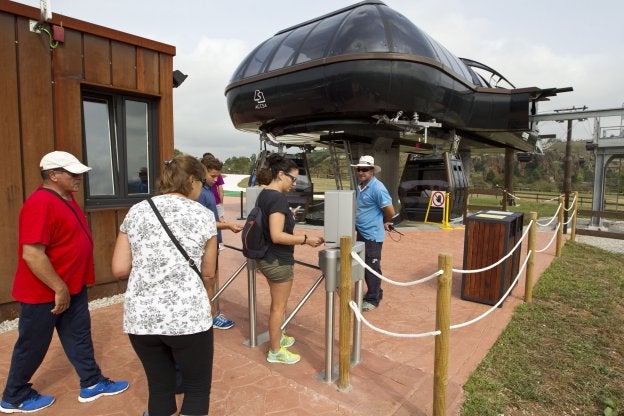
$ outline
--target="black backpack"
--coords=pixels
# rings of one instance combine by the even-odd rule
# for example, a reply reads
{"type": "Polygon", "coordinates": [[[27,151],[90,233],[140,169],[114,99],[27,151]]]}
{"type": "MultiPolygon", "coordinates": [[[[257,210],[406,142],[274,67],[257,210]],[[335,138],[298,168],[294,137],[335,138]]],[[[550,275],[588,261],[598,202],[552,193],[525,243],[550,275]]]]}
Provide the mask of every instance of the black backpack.
{"type": "Polygon", "coordinates": [[[270,243],[265,232],[265,222],[261,208],[257,205],[248,213],[245,224],[242,231],[241,237],[243,249],[242,248],[243,254],[246,258],[255,259],[259,259],[264,257],[270,245],[270,243]]]}

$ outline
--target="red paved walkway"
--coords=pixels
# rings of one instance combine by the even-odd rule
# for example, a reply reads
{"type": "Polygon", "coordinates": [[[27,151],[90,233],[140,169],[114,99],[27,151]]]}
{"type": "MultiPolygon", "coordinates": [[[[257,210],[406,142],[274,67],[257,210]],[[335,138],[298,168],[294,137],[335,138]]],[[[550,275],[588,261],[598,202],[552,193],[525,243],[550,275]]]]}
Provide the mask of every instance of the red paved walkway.
{"type": "MultiPolygon", "coordinates": [[[[324,367],[324,285],[320,286],[290,324],[287,332],[298,340],[291,350],[302,355],[301,363],[291,366],[266,363],[266,343],[250,350],[242,344],[249,334],[247,304],[247,276],[245,270],[221,296],[221,309],[237,323],[232,329],[215,333],[215,361],[210,416],[310,415],[415,416],[432,414],[434,338],[412,339],[388,337],[364,327],[362,339],[362,362],[350,371],[351,390],[347,392],[339,392],[335,383],[326,384],[317,377],[324,367]]],[[[121,332],[122,305],[118,304],[92,311],[93,335],[97,359],[107,377],[130,380],[130,390],[118,396],[101,398],[85,405],[77,401],[78,389],[77,376],[68,362],[56,337],[44,362],[32,381],[40,393],[56,395],[57,402],[36,415],[137,416],[146,410],[147,390],[143,370],[125,335],[121,332]]],[[[446,231],[423,226],[401,231],[405,234],[400,241],[385,240],[382,267],[385,275],[395,280],[410,281],[426,276],[437,270],[437,253],[451,253],[455,268],[461,268],[464,239],[464,228],[446,231]]],[[[524,285],[522,281],[503,306],[477,324],[451,332],[447,405],[448,415],[457,415],[463,399],[462,386],[505,327],[524,293],[524,285]]],[[[408,288],[384,285],[384,299],[380,308],[365,314],[372,323],[389,331],[407,333],[429,332],[435,328],[436,280],[408,288]]],[[[462,323],[483,313],[489,306],[460,299],[461,275],[455,274],[453,278],[452,313],[451,324],[462,323]]],[[[296,279],[289,305],[292,309],[320,274],[318,270],[296,266],[296,279]]],[[[0,387],[4,387],[16,330],[0,334],[0,387]]],[[[258,333],[265,332],[269,303],[268,286],[260,273],[257,288],[258,333]]],[[[242,254],[227,248],[220,255],[221,283],[243,262],[242,254]]],[[[547,251],[536,256],[535,269],[538,277],[553,260],[554,244],[547,251]]],[[[295,248],[296,258],[314,264],[318,262],[317,251],[306,246],[295,248]]],[[[238,199],[226,198],[227,217],[234,218],[240,216],[238,199]]],[[[543,248],[552,237],[552,232],[537,232],[537,248],[543,248]]],[[[322,234],[322,228],[298,226],[295,233],[322,234]]],[[[239,236],[224,232],[225,243],[240,247],[239,236]]],[[[338,341],[334,349],[337,363],[338,341]]]]}

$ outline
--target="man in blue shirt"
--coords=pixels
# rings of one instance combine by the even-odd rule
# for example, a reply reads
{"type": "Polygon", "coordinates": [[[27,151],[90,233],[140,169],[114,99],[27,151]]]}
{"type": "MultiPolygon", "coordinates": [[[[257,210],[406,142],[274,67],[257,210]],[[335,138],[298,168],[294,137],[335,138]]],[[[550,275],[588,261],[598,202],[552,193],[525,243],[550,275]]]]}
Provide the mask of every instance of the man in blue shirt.
{"type": "MultiPolygon", "coordinates": [[[[228,229],[235,233],[242,231],[242,226],[236,223],[232,223],[219,220],[219,214],[217,210],[216,203],[211,187],[215,183],[221,172],[221,163],[213,158],[205,157],[201,160],[207,170],[206,179],[201,192],[198,202],[212,211],[215,217],[217,228],[217,240],[220,245],[222,242],[221,229],[228,229]]],[[[228,329],[235,325],[233,321],[226,318],[219,310],[218,302],[211,302],[211,307],[213,311],[213,326],[217,329],[228,329]]],[[[214,281],[214,285],[206,289],[211,300],[215,295],[218,284],[218,258],[217,261],[217,272],[214,281]]]]}
{"type": "MultiPolygon", "coordinates": [[[[375,174],[381,171],[380,167],[374,164],[374,157],[366,155],[361,157],[356,165],[350,165],[357,169],[357,175],[358,179],[356,221],[357,240],[365,242],[365,264],[380,275],[382,275],[380,266],[382,247],[385,236],[385,230],[389,231],[395,211],[392,205],[392,199],[383,183],[376,178],[375,174]]],[[[365,275],[365,280],[368,288],[363,300],[362,311],[369,311],[377,308],[383,296],[383,291],[381,287],[381,280],[366,268],[365,275]]]]}

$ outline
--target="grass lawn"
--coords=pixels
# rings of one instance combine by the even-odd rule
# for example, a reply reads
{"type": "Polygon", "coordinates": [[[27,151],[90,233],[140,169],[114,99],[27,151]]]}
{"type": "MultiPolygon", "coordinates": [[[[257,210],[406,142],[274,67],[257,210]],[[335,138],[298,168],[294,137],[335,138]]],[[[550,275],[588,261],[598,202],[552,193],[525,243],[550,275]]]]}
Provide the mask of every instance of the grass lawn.
{"type": "Polygon", "coordinates": [[[624,414],[624,255],[611,253],[580,243],[566,242],[561,258],[555,259],[536,285],[532,304],[523,304],[518,307],[511,321],[484,360],[470,377],[465,386],[466,397],[461,416],[483,416],[570,415],[589,416],[598,415],[611,416],[624,414]]]}

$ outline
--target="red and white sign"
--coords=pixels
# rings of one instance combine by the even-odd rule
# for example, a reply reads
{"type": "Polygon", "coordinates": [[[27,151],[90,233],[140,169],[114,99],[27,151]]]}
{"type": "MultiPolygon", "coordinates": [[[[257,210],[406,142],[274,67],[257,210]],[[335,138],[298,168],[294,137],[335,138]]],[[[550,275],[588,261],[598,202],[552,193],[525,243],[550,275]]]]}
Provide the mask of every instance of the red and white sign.
{"type": "Polygon", "coordinates": [[[439,208],[444,207],[445,203],[445,193],[441,191],[434,191],[432,194],[431,202],[431,206],[434,207],[439,208]]]}

